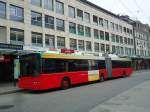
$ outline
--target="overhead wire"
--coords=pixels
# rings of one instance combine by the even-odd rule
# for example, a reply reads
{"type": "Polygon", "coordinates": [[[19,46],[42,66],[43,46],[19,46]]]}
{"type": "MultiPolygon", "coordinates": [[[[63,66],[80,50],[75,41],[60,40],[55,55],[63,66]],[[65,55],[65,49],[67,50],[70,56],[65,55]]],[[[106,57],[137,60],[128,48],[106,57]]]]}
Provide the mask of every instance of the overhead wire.
{"type": "Polygon", "coordinates": [[[131,10],[126,6],[122,0],[117,0],[127,11],[137,19],[138,19],[136,15],[131,11],[133,10],[131,10]]]}
{"type": "Polygon", "coordinates": [[[149,15],[146,13],[145,12],[143,9],[144,8],[140,8],[142,7],[138,4],[137,0],[133,0],[133,1],[138,9],[139,9],[137,12],[138,14],[143,13],[144,16],[140,16],[144,18],[143,19],[147,18],[150,23],[150,15],[149,15]],[[147,17],[146,18],[146,16],[147,16],[147,17]]]}

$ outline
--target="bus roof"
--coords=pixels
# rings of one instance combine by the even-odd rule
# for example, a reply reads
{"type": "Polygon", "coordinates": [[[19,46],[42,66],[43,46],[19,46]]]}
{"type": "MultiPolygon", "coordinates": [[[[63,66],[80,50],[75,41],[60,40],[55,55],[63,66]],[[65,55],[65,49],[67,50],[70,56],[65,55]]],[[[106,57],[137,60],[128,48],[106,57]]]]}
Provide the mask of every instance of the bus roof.
{"type": "MultiPolygon", "coordinates": [[[[84,55],[80,55],[66,54],[56,54],[46,53],[42,53],[41,56],[42,58],[46,58],[59,59],[86,59],[101,60],[105,60],[105,57],[99,56],[84,55]]],[[[118,61],[116,60],[121,61],[131,61],[131,59],[127,58],[112,57],[111,56],[111,60],[118,61]]]]}
{"type": "Polygon", "coordinates": [[[118,58],[114,57],[110,59],[113,61],[131,61],[131,59],[129,58],[119,58],[121,57],[118,58]]]}
{"type": "Polygon", "coordinates": [[[101,60],[105,60],[105,58],[104,57],[94,56],[78,55],[72,55],[68,54],[70,55],[64,54],[54,54],[44,53],[40,56],[43,58],[47,58],[60,59],[88,59],[101,60]]]}

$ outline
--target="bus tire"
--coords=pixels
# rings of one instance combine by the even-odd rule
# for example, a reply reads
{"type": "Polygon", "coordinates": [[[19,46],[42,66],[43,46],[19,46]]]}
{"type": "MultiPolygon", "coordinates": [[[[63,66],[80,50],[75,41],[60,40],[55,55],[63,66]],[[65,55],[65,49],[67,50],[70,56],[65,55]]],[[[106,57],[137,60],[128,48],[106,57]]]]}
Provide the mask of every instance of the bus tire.
{"type": "Polygon", "coordinates": [[[67,78],[63,78],[61,82],[61,89],[65,90],[66,89],[70,88],[71,87],[71,83],[70,79],[66,77],[67,78]]]}
{"type": "Polygon", "coordinates": [[[103,75],[101,75],[100,78],[100,82],[104,82],[105,80],[103,75]]]}

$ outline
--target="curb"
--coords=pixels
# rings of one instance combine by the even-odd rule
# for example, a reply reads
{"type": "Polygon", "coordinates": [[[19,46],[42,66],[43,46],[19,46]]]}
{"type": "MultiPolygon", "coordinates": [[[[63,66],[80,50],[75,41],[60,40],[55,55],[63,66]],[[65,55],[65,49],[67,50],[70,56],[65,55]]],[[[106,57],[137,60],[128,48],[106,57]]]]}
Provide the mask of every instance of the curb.
{"type": "Polygon", "coordinates": [[[21,90],[9,90],[11,91],[0,92],[0,95],[5,95],[15,93],[23,91],[21,90]]]}

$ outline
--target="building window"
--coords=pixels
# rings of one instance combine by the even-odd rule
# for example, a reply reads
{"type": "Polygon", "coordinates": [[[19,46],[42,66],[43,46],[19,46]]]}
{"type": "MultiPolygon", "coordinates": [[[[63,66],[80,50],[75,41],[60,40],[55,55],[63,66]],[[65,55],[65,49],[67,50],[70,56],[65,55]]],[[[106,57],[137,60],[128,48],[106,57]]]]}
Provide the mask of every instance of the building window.
{"type": "Polygon", "coordinates": [[[60,49],[65,48],[65,37],[57,37],[57,48],[60,49]]]}
{"type": "Polygon", "coordinates": [[[116,53],[119,54],[120,54],[120,47],[118,46],[116,46],[116,53]]]}
{"type": "Polygon", "coordinates": [[[124,37],[120,36],[120,43],[123,44],[123,38],[124,37]]]}
{"type": "Polygon", "coordinates": [[[103,24],[103,18],[99,18],[99,24],[102,28],[103,26],[104,22],[103,24]]]}
{"type": "Polygon", "coordinates": [[[130,34],[130,32],[128,28],[127,29],[127,33],[130,34]]]}
{"type": "Polygon", "coordinates": [[[85,36],[87,37],[91,37],[91,28],[89,27],[85,27],[85,36]]]}
{"type": "Polygon", "coordinates": [[[44,0],[44,8],[50,10],[54,10],[54,0],[44,0]]]}
{"type": "Polygon", "coordinates": [[[132,55],[135,55],[135,50],[136,49],[132,48],[132,55]]]}
{"type": "Polygon", "coordinates": [[[99,39],[99,31],[96,29],[94,29],[94,38],[99,39]]]}
{"type": "Polygon", "coordinates": [[[71,22],[69,22],[69,32],[75,34],[76,34],[76,24],[71,22]]]}
{"type": "Polygon", "coordinates": [[[104,31],[100,31],[100,39],[103,40],[104,40],[104,31]]]}
{"type": "Polygon", "coordinates": [[[23,45],[24,43],[24,31],[19,29],[11,28],[10,31],[10,43],[12,44],[16,44],[23,45]]]}
{"type": "Polygon", "coordinates": [[[78,49],[82,51],[86,50],[85,49],[84,41],[82,40],[78,40],[78,49]]]}
{"type": "Polygon", "coordinates": [[[109,24],[108,20],[104,20],[105,28],[109,29],[109,24]]]}
{"type": "Polygon", "coordinates": [[[114,30],[114,23],[112,22],[110,23],[111,29],[113,32],[114,30]]]}
{"type": "Polygon", "coordinates": [[[86,42],[86,51],[92,51],[92,47],[91,42],[87,41],[86,42]]]}
{"type": "Polygon", "coordinates": [[[125,48],[121,47],[121,54],[124,55],[124,49],[125,48]]]}
{"type": "Polygon", "coordinates": [[[42,14],[40,13],[36,13],[38,12],[31,11],[31,24],[34,25],[38,26],[42,26],[42,14]]]}
{"type": "Polygon", "coordinates": [[[82,25],[78,25],[78,35],[84,36],[84,26],[82,25]]]}
{"type": "Polygon", "coordinates": [[[125,54],[128,55],[128,49],[129,48],[125,47],[125,54]]]}
{"type": "Polygon", "coordinates": [[[10,5],[10,19],[16,21],[23,22],[24,20],[24,12],[23,8],[18,7],[13,5],[10,5]]]}
{"type": "Polygon", "coordinates": [[[57,30],[61,31],[65,31],[64,20],[58,19],[56,19],[56,26],[57,30]]]}
{"type": "Polygon", "coordinates": [[[128,32],[127,31],[126,27],[124,27],[124,33],[128,32]]]}
{"type": "Polygon", "coordinates": [[[101,52],[105,52],[105,44],[101,44],[101,52]]]}
{"type": "Polygon", "coordinates": [[[75,8],[71,6],[69,6],[69,17],[75,18],[75,8]]]}
{"type": "MultiPolygon", "coordinates": [[[[132,54],[132,50],[133,49],[129,48],[129,53],[130,57],[132,54]]],[[[144,56],[144,52],[143,50],[143,54],[144,56]]]]}
{"type": "Polygon", "coordinates": [[[98,25],[98,17],[94,15],[93,16],[93,21],[94,25],[98,25]]]}
{"type": "Polygon", "coordinates": [[[42,47],[43,45],[42,34],[40,33],[32,32],[32,44],[33,46],[37,46],[42,47]]]}
{"type": "Polygon", "coordinates": [[[49,15],[45,15],[45,27],[48,28],[54,29],[54,17],[48,16],[49,15]]]}
{"type": "Polygon", "coordinates": [[[130,32],[131,36],[133,33],[133,31],[131,29],[130,32]]]}
{"type": "Polygon", "coordinates": [[[79,9],[77,9],[77,16],[79,20],[83,20],[83,11],[79,9]]]}
{"type": "Polygon", "coordinates": [[[135,44],[133,43],[133,39],[131,39],[131,45],[135,44]]]}
{"type": "Polygon", "coordinates": [[[100,48],[99,43],[94,43],[94,48],[95,52],[99,52],[100,50],[100,48]]]}
{"type": "Polygon", "coordinates": [[[120,42],[119,37],[120,36],[116,35],[116,42],[119,43],[120,42]]]}
{"type": "Polygon", "coordinates": [[[117,31],[118,33],[119,27],[118,29],[118,24],[115,24],[115,31],[117,31]]]}
{"type": "Polygon", "coordinates": [[[42,0],[31,0],[31,4],[33,5],[40,6],[41,8],[42,4],[42,0]]]}
{"type": "Polygon", "coordinates": [[[45,35],[45,43],[46,47],[53,48],[55,48],[55,39],[54,35],[45,35]]]}
{"type": "Polygon", "coordinates": [[[86,12],[84,14],[84,18],[86,22],[90,22],[90,14],[86,12]]]}
{"type": "Polygon", "coordinates": [[[70,39],[70,49],[78,50],[77,49],[77,43],[76,39],[70,39]]]}
{"type": "Polygon", "coordinates": [[[124,41],[126,45],[128,42],[127,43],[127,39],[128,38],[124,37],[124,41]]]}
{"type": "Polygon", "coordinates": [[[115,34],[111,34],[111,41],[114,42],[115,42],[115,34]]]}
{"type": "Polygon", "coordinates": [[[123,26],[119,25],[119,30],[121,34],[122,32],[122,27],[123,26]]]}
{"type": "Polygon", "coordinates": [[[110,46],[108,45],[106,45],[106,52],[109,53],[110,53],[110,46]]]}
{"type": "MultiPolygon", "coordinates": [[[[128,45],[131,45],[130,38],[128,38],[128,45]]],[[[144,47],[145,47],[145,46],[144,45],[144,47]]]]}
{"type": "Polygon", "coordinates": [[[56,13],[63,14],[64,14],[64,3],[57,1],[56,2],[56,13]]]}
{"type": "Polygon", "coordinates": [[[105,40],[107,41],[111,40],[109,38],[109,33],[107,32],[105,32],[105,40]]]}
{"type": "Polygon", "coordinates": [[[116,53],[116,49],[115,45],[112,45],[112,52],[113,54],[116,53]]]}
{"type": "Polygon", "coordinates": [[[6,18],[6,3],[0,2],[0,18],[6,18]]]}

